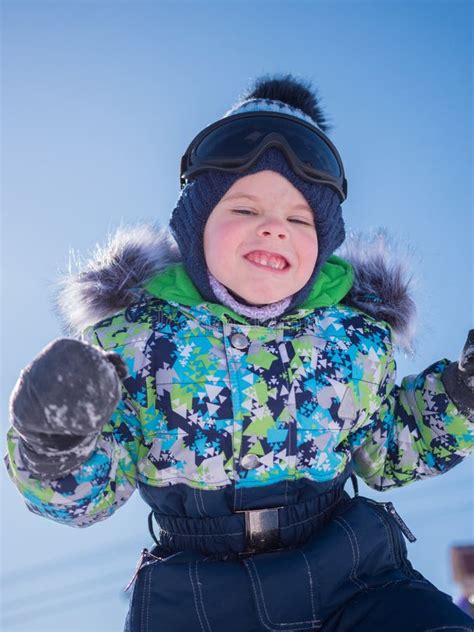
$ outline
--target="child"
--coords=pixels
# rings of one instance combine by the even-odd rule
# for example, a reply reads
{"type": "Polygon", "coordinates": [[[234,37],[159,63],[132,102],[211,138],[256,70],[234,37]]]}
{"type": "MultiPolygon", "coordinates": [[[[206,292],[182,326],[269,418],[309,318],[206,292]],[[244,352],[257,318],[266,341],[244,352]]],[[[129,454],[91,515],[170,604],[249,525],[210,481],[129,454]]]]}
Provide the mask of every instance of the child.
{"type": "Polygon", "coordinates": [[[127,632],[236,632],[320,630],[335,632],[474,630],[473,621],[409,564],[402,534],[413,537],[391,505],[358,496],[355,474],[380,491],[448,471],[471,450],[474,412],[474,330],[470,334],[459,363],[441,360],[396,386],[392,342],[408,344],[414,308],[399,268],[388,266],[382,252],[357,251],[343,259],[333,254],[345,239],[341,205],[348,192],[341,156],[325,134],[325,118],[309,85],[290,76],[259,78],[252,91],[222,118],[197,135],[183,157],[181,171],[182,190],[169,224],[178,248],[166,233],[144,227],[121,233],[86,270],[65,284],[59,299],[73,329],[82,332],[82,339],[59,339],[50,343],[22,374],[12,395],[7,468],[31,511],[72,526],[84,527],[109,517],[137,488],[151,508],[149,527],[157,546],[144,552],[134,583],[126,628],[127,632]],[[353,481],[354,497],[343,490],[348,477],[353,481]],[[153,518],[160,530],[154,535],[153,518]]]}

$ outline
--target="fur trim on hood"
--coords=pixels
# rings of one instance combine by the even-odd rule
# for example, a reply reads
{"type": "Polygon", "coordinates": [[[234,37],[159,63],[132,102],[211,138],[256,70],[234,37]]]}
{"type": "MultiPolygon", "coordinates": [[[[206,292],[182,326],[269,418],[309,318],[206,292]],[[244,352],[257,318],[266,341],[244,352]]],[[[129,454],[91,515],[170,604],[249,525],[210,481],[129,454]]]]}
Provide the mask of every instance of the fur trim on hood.
{"type": "MultiPolygon", "coordinates": [[[[176,245],[167,228],[146,224],[133,227],[121,227],[109,240],[105,247],[98,247],[85,265],[79,260],[77,273],[69,272],[60,279],[54,290],[53,305],[65,335],[78,336],[84,328],[116,313],[138,301],[148,280],[172,263],[179,262],[181,258],[176,245]]],[[[409,290],[411,279],[407,271],[406,256],[391,254],[387,246],[388,238],[384,231],[380,231],[368,241],[359,235],[350,235],[336,254],[350,262],[354,269],[354,285],[343,302],[356,308],[378,320],[384,320],[390,324],[395,335],[394,344],[407,353],[413,353],[416,308],[409,290]]]]}
{"type": "Polygon", "coordinates": [[[181,257],[177,246],[168,230],[151,225],[144,225],[120,227],[103,248],[98,244],[91,256],[85,261],[71,253],[70,259],[76,259],[75,264],[70,260],[68,273],[60,278],[53,289],[53,309],[61,323],[61,327],[65,335],[78,336],[84,328],[118,312],[138,301],[142,293],[142,287],[150,279],[169,265],[180,261],[181,257]],[[74,265],[79,269],[75,273],[71,271],[74,265]]]}
{"type": "Polygon", "coordinates": [[[402,253],[390,239],[384,229],[379,229],[371,237],[363,236],[359,233],[349,233],[345,241],[335,254],[350,262],[354,270],[354,283],[347,296],[343,299],[344,303],[353,306],[378,320],[383,320],[391,325],[395,335],[394,344],[409,355],[413,355],[416,324],[416,307],[412,295],[413,276],[410,272],[410,253],[408,249],[402,253]]]}

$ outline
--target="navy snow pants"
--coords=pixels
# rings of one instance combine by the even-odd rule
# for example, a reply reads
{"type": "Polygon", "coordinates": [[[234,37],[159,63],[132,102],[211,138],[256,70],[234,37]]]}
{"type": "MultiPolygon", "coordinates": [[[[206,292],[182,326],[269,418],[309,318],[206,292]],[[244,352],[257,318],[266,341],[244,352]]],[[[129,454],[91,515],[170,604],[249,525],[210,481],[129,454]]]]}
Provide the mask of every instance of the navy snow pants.
{"type": "MultiPolygon", "coordinates": [[[[328,520],[303,542],[276,550],[250,555],[216,553],[206,554],[205,550],[169,550],[170,538],[166,546],[158,545],[152,549],[142,565],[135,581],[124,632],[383,632],[474,632],[474,621],[453,603],[451,597],[441,592],[412,567],[408,560],[405,542],[397,521],[377,502],[358,496],[351,498],[347,496],[339,500],[328,520]]],[[[295,522],[306,527],[312,516],[295,522]]],[[[182,523],[175,531],[176,537],[185,530],[182,523]]],[[[229,545],[234,533],[228,528],[229,545]]]]}
{"type": "Polygon", "coordinates": [[[349,602],[325,623],[322,629],[325,632],[343,632],[347,631],[364,632],[442,632],[465,632],[474,630],[474,620],[456,606],[450,596],[438,590],[424,579],[390,584],[362,592],[349,602]]]}

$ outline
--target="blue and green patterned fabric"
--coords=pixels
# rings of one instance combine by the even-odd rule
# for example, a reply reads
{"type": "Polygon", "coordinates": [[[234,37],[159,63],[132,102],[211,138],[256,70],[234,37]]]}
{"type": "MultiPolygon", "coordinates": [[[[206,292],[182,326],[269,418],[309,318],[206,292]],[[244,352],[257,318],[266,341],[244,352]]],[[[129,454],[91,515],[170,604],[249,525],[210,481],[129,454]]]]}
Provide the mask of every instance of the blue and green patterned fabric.
{"type": "Polygon", "coordinates": [[[189,282],[181,264],[169,267],[149,283],[141,301],[85,329],[82,340],[120,354],[130,373],[123,383],[123,398],[98,437],[95,451],[82,465],[60,480],[37,481],[22,464],[16,431],[11,427],[8,437],[7,469],[31,511],[72,526],[85,526],[108,517],[126,501],[137,487],[160,490],[161,498],[177,489],[224,492],[227,499],[252,489],[259,494],[283,484],[286,496],[303,483],[327,484],[352,470],[375,489],[384,490],[447,471],[465,456],[473,445],[472,423],[460,413],[446,394],[441,378],[448,361],[444,358],[417,375],[407,376],[396,386],[391,326],[341,302],[353,283],[351,266],[337,257],[331,257],[302,308],[266,326],[250,323],[224,306],[204,303],[189,282]]]}

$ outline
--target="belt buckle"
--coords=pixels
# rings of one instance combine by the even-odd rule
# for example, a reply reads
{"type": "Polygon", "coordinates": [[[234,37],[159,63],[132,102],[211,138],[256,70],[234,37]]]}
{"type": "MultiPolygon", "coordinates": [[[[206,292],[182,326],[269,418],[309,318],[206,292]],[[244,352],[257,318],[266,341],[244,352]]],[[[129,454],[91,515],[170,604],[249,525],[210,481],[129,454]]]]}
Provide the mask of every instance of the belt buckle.
{"type": "Polygon", "coordinates": [[[256,553],[277,548],[280,544],[279,523],[279,515],[278,511],[284,507],[277,507],[266,509],[240,510],[235,513],[245,513],[245,534],[247,550],[242,553],[243,555],[256,553]]]}

